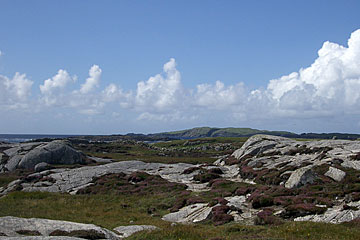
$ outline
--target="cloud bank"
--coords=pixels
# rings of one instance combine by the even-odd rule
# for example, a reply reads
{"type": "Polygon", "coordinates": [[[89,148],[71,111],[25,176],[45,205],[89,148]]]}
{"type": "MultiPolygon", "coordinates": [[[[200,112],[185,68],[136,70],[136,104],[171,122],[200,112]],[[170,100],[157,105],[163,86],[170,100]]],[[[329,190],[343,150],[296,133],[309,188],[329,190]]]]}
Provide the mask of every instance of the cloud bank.
{"type": "Polygon", "coordinates": [[[76,90],[77,76],[72,76],[65,70],[61,69],[52,77],[43,81],[38,87],[40,91],[39,95],[34,94],[34,82],[28,79],[25,74],[16,73],[13,79],[0,75],[0,103],[2,111],[20,111],[29,107],[30,102],[37,105],[39,110],[45,112],[51,109],[72,109],[80,114],[91,115],[103,114],[110,111],[115,116],[120,112],[128,112],[138,116],[132,121],[179,122],[187,122],[200,125],[210,119],[217,121],[224,119],[230,119],[234,122],[250,122],[256,120],[273,120],[285,118],[290,119],[348,116],[353,116],[358,119],[360,112],[360,30],[353,31],[346,46],[326,41],[318,52],[318,56],[311,65],[300,70],[270,81],[260,89],[248,89],[243,81],[232,85],[225,85],[222,81],[217,81],[213,84],[208,83],[200,84],[192,89],[185,88],[182,83],[181,74],[176,67],[176,60],[172,58],[164,64],[162,72],[144,81],[138,82],[136,90],[124,91],[117,83],[112,83],[99,90],[101,80],[102,70],[98,65],[93,65],[89,71],[89,76],[76,90]]]}

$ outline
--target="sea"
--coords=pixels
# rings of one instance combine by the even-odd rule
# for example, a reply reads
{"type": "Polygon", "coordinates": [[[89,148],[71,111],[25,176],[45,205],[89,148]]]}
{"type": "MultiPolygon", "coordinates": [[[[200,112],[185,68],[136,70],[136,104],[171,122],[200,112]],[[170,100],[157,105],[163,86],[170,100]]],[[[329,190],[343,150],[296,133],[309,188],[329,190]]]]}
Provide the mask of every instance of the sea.
{"type": "Polygon", "coordinates": [[[36,134],[0,134],[0,142],[17,143],[23,142],[40,139],[45,138],[58,139],[76,136],[78,135],[54,135],[36,134]]]}

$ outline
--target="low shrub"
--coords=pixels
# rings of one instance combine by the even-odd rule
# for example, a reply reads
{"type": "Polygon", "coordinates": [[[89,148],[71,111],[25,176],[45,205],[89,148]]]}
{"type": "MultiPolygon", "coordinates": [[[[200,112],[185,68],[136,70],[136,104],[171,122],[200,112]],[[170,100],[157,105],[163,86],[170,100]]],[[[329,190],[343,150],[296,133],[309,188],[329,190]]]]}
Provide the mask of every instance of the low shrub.
{"type": "Polygon", "coordinates": [[[327,208],[315,206],[317,205],[310,203],[304,204],[306,203],[301,203],[303,204],[296,204],[290,205],[286,207],[284,212],[282,215],[282,217],[287,218],[294,218],[309,215],[317,214],[321,214],[325,212],[327,208]]]}
{"type": "Polygon", "coordinates": [[[263,210],[257,214],[256,219],[255,217],[254,224],[257,225],[278,225],[283,223],[283,222],[280,218],[273,215],[273,210],[271,209],[265,209],[263,210]]]}
{"type": "Polygon", "coordinates": [[[229,206],[223,205],[219,206],[213,207],[210,216],[211,214],[211,219],[215,226],[222,225],[229,222],[235,220],[233,219],[235,218],[227,213],[231,210],[229,206]]]}
{"type": "Polygon", "coordinates": [[[260,193],[259,192],[261,191],[257,190],[253,193],[252,193],[248,200],[251,201],[252,207],[256,209],[263,207],[266,207],[274,205],[274,201],[273,197],[260,193]]]}
{"type": "Polygon", "coordinates": [[[219,174],[215,173],[214,173],[211,171],[207,171],[205,172],[201,172],[197,175],[195,175],[193,179],[196,181],[200,182],[201,183],[206,183],[212,180],[217,179],[222,177],[219,174]]]}

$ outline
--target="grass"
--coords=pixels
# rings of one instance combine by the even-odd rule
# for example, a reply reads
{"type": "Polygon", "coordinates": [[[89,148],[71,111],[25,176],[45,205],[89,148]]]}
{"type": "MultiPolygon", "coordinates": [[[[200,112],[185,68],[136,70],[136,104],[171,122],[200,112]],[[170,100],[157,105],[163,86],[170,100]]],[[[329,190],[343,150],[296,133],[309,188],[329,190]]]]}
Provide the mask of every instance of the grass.
{"type": "Polygon", "coordinates": [[[0,173],[0,187],[4,187],[8,185],[11,182],[22,177],[27,175],[31,173],[30,171],[24,170],[15,170],[17,171],[10,172],[0,173]]]}
{"type": "Polygon", "coordinates": [[[177,140],[155,143],[151,145],[145,144],[140,144],[134,141],[121,142],[103,143],[79,144],[74,146],[78,149],[89,155],[102,158],[110,158],[118,161],[139,160],[146,162],[173,163],[180,163],[178,162],[195,164],[208,163],[212,163],[216,160],[216,156],[219,156],[231,153],[235,149],[240,148],[247,138],[240,138],[219,137],[215,138],[209,138],[186,140],[177,140]],[[203,150],[202,146],[216,146],[223,144],[231,144],[231,150],[226,150],[216,151],[214,147],[203,150]],[[187,142],[192,143],[188,145],[184,144],[187,142]]]}
{"type": "Polygon", "coordinates": [[[360,239],[360,228],[348,226],[344,224],[335,225],[331,224],[303,222],[290,222],[277,226],[247,226],[235,223],[231,223],[216,227],[210,224],[181,225],[170,226],[170,223],[162,221],[160,217],[155,217],[148,214],[144,208],[151,206],[156,203],[156,198],[152,199],[147,195],[142,197],[125,195],[127,196],[106,194],[102,195],[75,195],[47,193],[34,192],[36,193],[14,192],[0,199],[0,216],[34,217],[78,222],[95,224],[110,229],[121,225],[140,224],[151,224],[157,226],[162,229],[152,232],[142,232],[134,235],[128,238],[130,240],[151,239],[155,240],[160,239],[176,240],[181,239],[195,240],[202,239],[311,239],[360,239]]]}
{"type": "Polygon", "coordinates": [[[163,226],[164,222],[158,217],[153,217],[148,214],[146,209],[159,199],[154,198],[152,199],[147,198],[139,199],[135,196],[121,196],[104,194],[94,195],[77,195],[73,196],[68,194],[46,193],[36,192],[27,193],[23,192],[13,192],[0,199],[0,216],[12,216],[29,218],[32,217],[71,221],[83,223],[89,223],[98,225],[110,229],[121,225],[138,224],[147,224],[151,223],[158,226],[163,226]]]}

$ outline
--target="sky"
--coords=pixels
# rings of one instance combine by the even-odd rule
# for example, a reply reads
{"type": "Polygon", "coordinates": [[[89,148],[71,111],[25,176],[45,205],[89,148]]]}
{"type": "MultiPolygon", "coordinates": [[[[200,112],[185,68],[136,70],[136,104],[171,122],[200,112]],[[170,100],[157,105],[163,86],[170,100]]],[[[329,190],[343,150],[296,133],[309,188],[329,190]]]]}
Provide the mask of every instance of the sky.
{"type": "Polygon", "coordinates": [[[155,0],[147,1],[92,1],[0,0],[0,133],[67,134],[100,134],[151,133],[205,126],[216,127],[247,127],[270,130],[283,130],[297,132],[337,132],[360,133],[360,1],[354,0],[339,1],[325,0],[274,0],[176,1],[155,0]]]}

